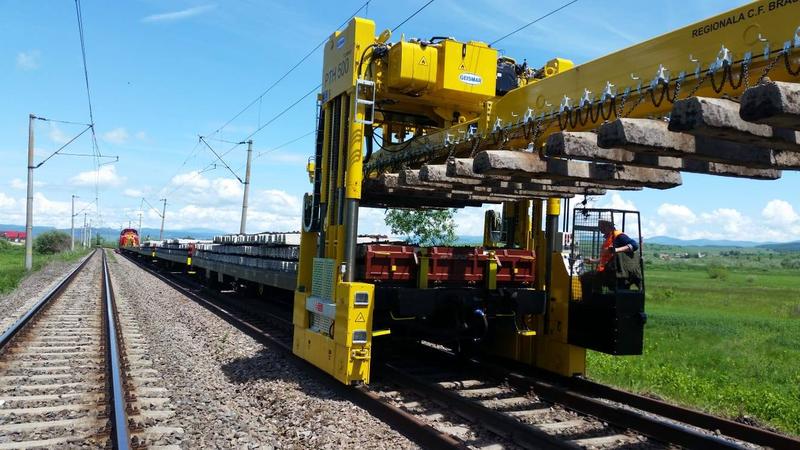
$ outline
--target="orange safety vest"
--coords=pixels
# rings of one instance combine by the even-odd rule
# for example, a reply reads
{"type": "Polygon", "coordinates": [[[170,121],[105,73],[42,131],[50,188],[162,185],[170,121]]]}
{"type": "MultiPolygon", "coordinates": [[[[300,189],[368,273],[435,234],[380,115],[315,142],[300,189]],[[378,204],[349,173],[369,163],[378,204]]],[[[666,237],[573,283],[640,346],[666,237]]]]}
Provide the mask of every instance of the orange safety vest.
{"type": "Polygon", "coordinates": [[[610,263],[615,254],[605,251],[613,246],[613,242],[619,235],[623,234],[622,232],[617,230],[613,230],[606,238],[603,244],[602,249],[597,268],[597,272],[603,272],[606,264],[610,263]]]}

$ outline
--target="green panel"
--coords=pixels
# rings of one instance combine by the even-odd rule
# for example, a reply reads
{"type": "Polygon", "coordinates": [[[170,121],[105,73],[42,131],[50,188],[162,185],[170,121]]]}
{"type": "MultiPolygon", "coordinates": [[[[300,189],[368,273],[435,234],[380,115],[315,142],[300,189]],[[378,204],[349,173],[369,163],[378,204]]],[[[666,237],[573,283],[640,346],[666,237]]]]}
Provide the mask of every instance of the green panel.
{"type": "Polygon", "coordinates": [[[328,300],[333,301],[334,297],[335,267],[335,260],[327,258],[315,258],[312,271],[312,295],[328,300]]]}

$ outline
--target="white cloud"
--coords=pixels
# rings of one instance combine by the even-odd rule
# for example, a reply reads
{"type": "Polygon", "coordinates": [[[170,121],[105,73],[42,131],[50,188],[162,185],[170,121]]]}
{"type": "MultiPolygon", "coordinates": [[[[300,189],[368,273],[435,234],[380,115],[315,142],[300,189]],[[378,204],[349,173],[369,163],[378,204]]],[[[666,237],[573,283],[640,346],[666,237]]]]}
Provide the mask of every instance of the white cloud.
{"type": "Polygon", "coordinates": [[[681,205],[665,203],[658,208],[657,213],[662,219],[671,222],[677,222],[689,224],[694,223],[698,217],[685,205],[681,205]]]}
{"type": "Polygon", "coordinates": [[[115,166],[111,165],[101,167],[97,170],[82,172],[70,179],[70,181],[73,185],[80,186],[94,186],[96,182],[100,186],[120,186],[126,179],[126,178],[117,174],[115,166]]]}
{"type": "Polygon", "coordinates": [[[200,171],[193,171],[177,175],[172,178],[170,182],[173,186],[180,187],[200,189],[207,189],[210,185],[210,181],[201,174],[200,171]]]}
{"type": "Polygon", "coordinates": [[[623,199],[621,195],[617,192],[610,193],[610,197],[606,196],[600,200],[598,208],[605,208],[625,210],[638,211],[638,209],[632,201],[623,199]]]}
{"type": "Polygon", "coordinates": [[[13,208],[16,204],[16,203],[15,199],[9,196],[2,192],[0,192],[0,209],[13,208]]]}
{"type": "Polygon", "coordinates": [[[243,188],[241,184],[238,180],[229,178],[218,178],[213,180],[212,185],[215,192],[222,199],[230,200],[237,199],[241,199],[243,195],[243,188]]]}
{"type": "Polygon", "coordinates": [[[103,139],[107,142],[114,144],[124,144],[129,140],[129,135],[125,128],[122,127],[118,127],[103,134],[103,139]]]}
{"type": "Polygon", "coordinates": [[[171,12],[149,15],[140,20],[144,23],[149,23],[172,22],[181,20],[200,15],[210,11],[216,8],[216,5],[212,4],[204,5],[171,12]]]}
{"type": "MultiPolygon", "coordinates": [[[[224,186],[222,190],[209,189],[204,198],[193,196],[190,202],[175,209],[168,200],[166,215],[166,227],[170,229],[181,229],[203,227],[219,229],[230,232],[238,231],[241,218],[241,196],[223,201],[219,198],[220,192],[227,195],[224,186]]],[[[248,211],[247,232],[274,231],[296,231],[301,228],[300,207],[300,199],[284,191],[277,190],[252,191],[248,211]]],[[[160,217],[154,210],[148,209],[145,214],[150,223],[160,222],[160,217]]],[[[180,201],[186,201],[186,195],[181,195],[180,201]]]]}
{"type": "Polygon", "coordinates": [[[140,198],[144,196],[143,191],[135,189],[130,188],[126,188],[123,192],[124,195],[128,197],[135,198],[140,198]]]}
{"type": "Polygon", "coordinates": [[[149,141],[149,137],[146,132],[142,131],[139,131],[134,134],[135,138],[140,141],[149,141]]]}
{"type": "Polygon", "coordinates": [[[793,206],[789,203],[783,200],[774,199],[768,202],[764,209],[762,211],[762,216],[768,223],[780,226],[784,226],[792,224],[800,220],[800,216],[795,212],[793,206]]]}
{"type": "Polygon", "coordinates": [[[698,231],[698,234],[708,233],[713,236],[718,236],[724,239],[742,239],[751,240],[755,237],[748,231],[751,220],[741,214],[738,210],[730,208],[721,208],[713,210],[709,213],[702,213],[700,217],[704,223],[708,225],[707,229],[712,231],[698,231]],[[723,233],[716,231],[721,229],[723,233]]]}
{"type": "Polygon", "coordinates": [[[18,53],[16,59],[16,65],[18,69],[23,70],[34,70],[40,67],[40,62],[41,52],[38,50],[30,50],[32,51],[22,52],[18,53]]]}

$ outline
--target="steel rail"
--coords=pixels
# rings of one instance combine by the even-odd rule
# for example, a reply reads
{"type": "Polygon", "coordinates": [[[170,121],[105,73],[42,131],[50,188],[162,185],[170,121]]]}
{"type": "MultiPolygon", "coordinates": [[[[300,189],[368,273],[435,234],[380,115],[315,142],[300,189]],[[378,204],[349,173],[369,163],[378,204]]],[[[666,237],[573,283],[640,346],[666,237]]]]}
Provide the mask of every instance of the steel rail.
{"type": "Polygon", "coordinates": [[[764,429],[712,415],[695,410],[618,389],[581,378],[574,378],[566,381],[573,389],[587,394],[623,404],[651,413],[697,427],[710,430],[718,430],[721,434],[755,444],[779,450],[800,449],[800,440],[764,429]]]}
{"type": "MultiPolygon", "coordinates": [[[[234,308],[225,308],[189,289],[126,253],[120,253],[131,262],[165,283],[181,294],[189,298],[256,340],[282,352],[293,361],[301,365],[308,371],[317,374],[317,380],[327,388],[348,399],[365,410],[378,419],[390,425],[399,432],[424,448],[439,449],[466,449],[466,444],[426,424],[410,414],[384,400],[365,386],[346,386],[333,379],[325,372],[294,354],[292,350],[292,343],[277,337],[253,323],[250,319],[243,317],[244,312],[235,311],[234,308]]],[[[292,323],[272,314],[270,320],[284,323],[291,328],[292,323]]]]}
{"type": "Polygon", "coordinates": [[[95,250],[88,256],[74,269],[70,272],[49,291],[40,298],[28,311],[6,330],[0,336],[0,349],[5,348],[34,317],[47,305],[53,300],[57,298],[64,292],[74,279],[87,264],[97,251],[95,250]]]}
{"type": "Polygon", "coordinates": [[[112,416],[112,448],[126,450],[130,449],[130,432],[128,426],[125,386],[121,356],[123,352],[118,332],[118,321],[114,294],[105,250],[102,251],[103,284],[103,298],[105,306],[107,329],[107,351],[108,369],[110,373],[110,387],[112,416]]]}
{"type": "Polygon", "coordinates": [[[706,413],[690,408],[669,403],[612,387],[579,377],[566,377],[543,371],[514,362],[475,358],[475,362],[492,371],[495,375],[514,380],[537,380],[544,381],[548,391],[552,387],[584,398],[603,399],[693,427],[718,432],[723,435],[746,442],[779,450],[800,449],[800,439],[706,413]]]}
{"type": "MultiPolygon", "coordinates": [[[[518,391],[532,391],[544,400],[558,404],[586,415],[595,417],[617,426],[644,434],[657,440],[694,448],[742,449],[741,444],[693,428],[716,432],[744,442],[763,445],[778,449],[800,448],[800,441],[776,433],[612,388],[583,379],[560,377],[535,371],[537,375],[529,375],[530,368],[515,371],[497,363],[475,359],[469,363],[494,378],[503,379],[518,391]],[[599,399],[606,399],[624,406],[610,404],[599,399]],[[641,412],[661,416],[651,417],[641,412]]],[[[530,446],[531,440],[537,443],[539,448],[563,448],[572,445],[508,417],[503,417],[478,404],[467,405],[468,400],[410,375],[388,363],[380,367],[400,384],[454,406],[463,415],[477,420],[493,432],[526,447],[530,446]]],[[[277,340],[267,332],[237,315],[201,297],[175,282],[128,257],[133,261],[184,294],[196,300],[248,334],[255,333],[257,339],[271,339],[291,355],[291,345],[277,340]]],[[[370,396],[369,389],[362,386],[355,389],[370,396]]],[[[302,360],[298,360],[310,367],[317,368],[302,360]]],[[[442,353],[438,350],[427,350],[442,353]]]]}
{"type": "Polygon", "coordinates": [[[576,444],[539,430],[504,413],[493,410],[436,385],[427,382],[405,372],[389,363],[384,363],[381,367],[382,372],[393,381],[406,386],[421,395],[432,400],[445,404],[459,415],[481,425],[492,432],[519,445],[524,448],[533,449],[576,449],[583,448],[576,444]]]}

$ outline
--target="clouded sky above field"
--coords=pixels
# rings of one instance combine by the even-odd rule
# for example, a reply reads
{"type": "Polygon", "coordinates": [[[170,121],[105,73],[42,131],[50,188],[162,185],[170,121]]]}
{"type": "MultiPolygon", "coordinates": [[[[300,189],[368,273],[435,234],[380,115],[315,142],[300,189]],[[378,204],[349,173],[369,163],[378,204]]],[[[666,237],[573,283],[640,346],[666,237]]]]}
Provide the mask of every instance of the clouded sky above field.
{"type": "MultiPolygon", "coordinates": [[[[56,157],[36,171],[35,224],[68,226],[70,195],[79,195],[78,210],[84,209],[105,226],[118,227],[136,221],[141,207],[145,226],[158,226],[159,216],[141,197],[160,210],[159,198],[168,198],[167,228],[205,227],[233,231],[238,230],[242,186],[221,164],[213,169],[214,155],[197,141],[197,134],[208,135],[220,127],[325,38],[363,4],[364,0],[329,2],[146,0],[113,3],[83,0],[88,64],[98,141],[102,153],[121,157],[118,163],[95,170],[90,157],[56,157]],[[95,202],[95,183],[99,188],[99,211],[95,202]]],[[[74,6],[72,0],[8,2],[0,19],[3,38],[0,42],[1,99],[0,121],[0,223],[24,223],[27,114],[68,121],[89,121],[74,6]]],[[[641,209],[646,236],[665,235],[682,238],[713,238],[786,241],[800,239],[800,174],[787,172],[779,181],[756,181],[684,174],[684,186],[666,191],[623,192],[596,199],[595,204],[641,209]]],[[[583,0],[502,42],[504,53],[537,65],[557,55],[580,63],[740,5],[740,1],[667,2],[651,3],[583,0]]],[[[303,165],[312,151],[315,105],[313,94],[254,136],[255,155],[248,231],[298,229],[301,196],[309,187],[303,165]]],[[[438,0],[397,31],[409,37],[452,36],[460,39],[490,41],[560,5],[563,1],[468,1],[438,0]]],[[[318,49],[297,70],[216,136],[224,140],[238,141],[265,123],[320,82],[322,53],[318,49]]],[[[82,130],[80,126],[48,122],[36,122],[36,161],[41,160],[82,130]]],[[[375,0],[359,13],[376,21],[379,29],[393,27],[425,1],[395,2],[375,0]]],[[[458,223],[461,234],[481,234],[482,210],[459,211],[458,223]]],[[[363,210],[361,230],[365,232],[382,231],[382,210],[363,210]]],[[[225,157],[242,177],[245,147],[236,147],[225,157]]],[[[69,153],[92,153],[88,132],[69,146],[69,153]]],[[[218,152],[228,151],[232,144],[210,141],[218,152]]]]}

